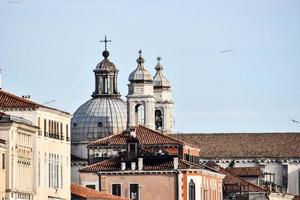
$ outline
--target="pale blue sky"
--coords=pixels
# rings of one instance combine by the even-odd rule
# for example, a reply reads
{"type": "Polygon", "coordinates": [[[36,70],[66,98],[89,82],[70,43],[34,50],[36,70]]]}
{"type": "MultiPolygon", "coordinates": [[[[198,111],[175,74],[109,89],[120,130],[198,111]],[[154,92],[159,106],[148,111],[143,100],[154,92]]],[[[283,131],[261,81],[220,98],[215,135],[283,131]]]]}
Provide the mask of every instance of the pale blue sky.
{"type": "Polygon", "coordinates": [[[102,58],[103,44],[98,43],[106,34],[113,42],[107,45],[111,54],[110,59],[119,69],[119,86],[124,100],[127,93],[127,81],[129,73],[135,69],[138,49],[143,49],[146,68],[154,75],[157,56],[161,56],[166,76],[172,83],[175,106],[175,131],[186,132],[237,132],[300,131],[300,124],[292,123],[290,119],[300,120],[300,0],[264,0],[184,1],[180,0],[160,1],[118,1],[96,0],[52,1],[15,0],[21,3],[9,3],[5,0],[0,1],[0,66],[2,70],[2,85],[4,89],[18,95],[30,94],[33,100],[41,103],[55,99],[50,105],[73,113],[77,107],[89,99],[94,89],[94,75],[92,71],[102,58]],[[227,49],[234,49],[233,52],[219,53],[227,49]]]}

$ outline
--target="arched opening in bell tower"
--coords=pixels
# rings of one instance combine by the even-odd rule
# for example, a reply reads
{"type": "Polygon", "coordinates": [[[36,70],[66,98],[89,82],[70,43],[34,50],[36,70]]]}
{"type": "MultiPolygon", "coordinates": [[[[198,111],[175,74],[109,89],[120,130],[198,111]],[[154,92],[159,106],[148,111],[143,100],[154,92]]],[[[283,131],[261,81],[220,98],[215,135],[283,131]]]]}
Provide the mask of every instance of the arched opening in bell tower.
{"type": "Polygon", "coordinates": [[[155,112],[155,126],[156,130],[162,130],[163,128],[163,119],[164,121],[163,117],[164,118],[162,109],[156,109],[155,112]]]}
{"type": "Polygon", "coordinates": [[[142,104],[137,104],[135,107],[135,113],[136,125],[143,125],[144,127],[145,123],[145,112],[144,103],[140,103],[142,104]]]}

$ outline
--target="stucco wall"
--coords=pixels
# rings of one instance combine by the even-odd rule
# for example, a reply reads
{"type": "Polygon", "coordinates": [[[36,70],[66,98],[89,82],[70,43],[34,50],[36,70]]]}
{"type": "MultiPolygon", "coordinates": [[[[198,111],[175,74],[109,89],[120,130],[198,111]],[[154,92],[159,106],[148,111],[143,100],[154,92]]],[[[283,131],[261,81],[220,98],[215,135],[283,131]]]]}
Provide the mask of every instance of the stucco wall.
{"type": "Polygon", "coordinates": [[[152,175],[146,174],[148,175],[139,175],[111,176],[107,176],[107,187],[108,193],[112,194],[112,184],[121,184],[122,196],[128,198],[130,197],[129,192],[130,192],[129,188],[131,183],[135,184],[136,183],[140,185],[139,191],[140,199],[145,200],[174,200],[176,196],[177,185],[176,184],[177,175],[173,174],[162,174],[152,175]]]}

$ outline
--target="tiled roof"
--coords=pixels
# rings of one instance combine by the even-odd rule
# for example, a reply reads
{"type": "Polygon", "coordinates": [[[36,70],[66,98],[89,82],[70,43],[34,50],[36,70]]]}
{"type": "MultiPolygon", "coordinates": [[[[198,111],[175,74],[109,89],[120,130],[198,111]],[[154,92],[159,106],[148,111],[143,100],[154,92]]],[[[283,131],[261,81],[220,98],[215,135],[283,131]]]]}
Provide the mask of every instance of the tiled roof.
{"type": "Polygon", "coordinates": [[[223,184],[224,186],[229,185],[236,184],[240,186],[242,186],[241,189],[242,191],[240,192],[266,192],[268,191],[264,188],[254,184],[239,177],[233,174],[229,171],[228,170],[223,168],[212,162],[208,162],[207,164],[206,162],[206,166],[210,167],[225,175],[225,177],[223,180],[223,184]]]}
{"type": "MultiPolygon", "coordinates": [[[[150,129],[143,126],[137,126],[135,130],[136,136],[136,137],[139,141],[140,144],[145,145],[155,145],[164,144],[179,145],[184,143],[185,142],[179,140],[150,129]]],[[[109,146],[120,145],[125,145],[128,143],[126,142],[129,137],[127,132],[123,131],[122,133],[115,135],[114,135],[101,139],[95,141],[90,143],[89,146],[98,146],[98,145],[102,146],[106,146],[111,145],[109,146]]]]}
{"type": "Polygon", "coordinates": [[[42,105],[39,104],[24,98],[22,98],[13,94],[7,92],[0,89],[0,109],[6,110],[17,109],[36,109],[40,107],[58,111],[70,115],[67,112],[56,109],[42,105]]]}
{"type": "Polygon", "coordinates": [[[128,200],[128,199],[113,195],[112,195],[105,193],[97,191],[93,189],[87,188],[83,186],[76,184],[71,184],[71,194],[74,195],[84,198],[88,199],[103,200],[128,200]]]}
{"type": "Polygon", "coordinates": [[[200,157],[205,158],[273,158],[300,158],[300,131],[295,133],[215,133],[205,134],[201,133],[197,134],[175,134],[169,135],[173,137],[195,145],[201,149],[200,153],[200,157]]]}
{"type": "Polygon", "coordinates": [[[0,90],[0,107],[3,108],[37,108],[41,105],[35,103],[31,101],[17,96],[9,93],[2,90],[0,90]]]}
{"type": "Polygon", "coordinates": [[[226,168],[227,171],[237,176],[242,177],[257,177],[261,176],[261,167],[259,166],[257,167],[235,167],[231,168],[231,167],[226,168]]]}
{"type": "MultiPolygon", "coordinates": [[[[144,157],[143,160],[143,170],[146,171],[166,171],[173,170],[174,168],[173,158],[171,157],[163,157],[156,156],[154,157],[144,157]]],[[[121,171],[121,159],[118,157],[114,158],[113,158],[96,163],[83,168],[79,171],[84,172],[95,172],[116,171],[121,171]]],[[[203,166],[185,161],[181,160],[179,160],[178,170],[179,169],[202,169],[206,167],[204,166],[203,166]]],[[[129,161],[126,164],[126,170],[130,170],[131,165],[129,161]]]]}

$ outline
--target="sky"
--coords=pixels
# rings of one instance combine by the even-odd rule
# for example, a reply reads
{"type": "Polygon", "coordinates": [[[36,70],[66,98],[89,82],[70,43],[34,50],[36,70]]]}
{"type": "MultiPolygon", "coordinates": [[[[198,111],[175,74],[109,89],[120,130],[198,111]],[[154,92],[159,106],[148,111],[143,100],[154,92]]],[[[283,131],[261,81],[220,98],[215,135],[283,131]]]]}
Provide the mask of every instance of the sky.
{"type": "Polygon", "coordinates": [[[137,66],[138,49],[142,49],[146,68],[154,75],[157,55],[161,57],[165,76],[171,81],[174,101],[175,132],[277,132],[300,131],[300,124],[291,122],[291,118],[300,121],[300,0],[253,0],[249,1],[231,0],[198,0],[192,1],[170,0],[161,1],[97,0],[16,0],[12,1],[0,0],[0,67],[2,71],[2,89],[18,95],[31,95],[31,99],[42,104],[54,100],[55,101],[46,105],[73,113],[82,104],[90,98],[94,88],[94,77],[93,70],[102,59],[103,43],[98,42],[106,36],[113,41],[108,44],[110,59],[119,69],[119,88],[124,100],[127,93],[128,76],[137,66]],[[221,53],[229,48],[233,50],[221,53]]]}

